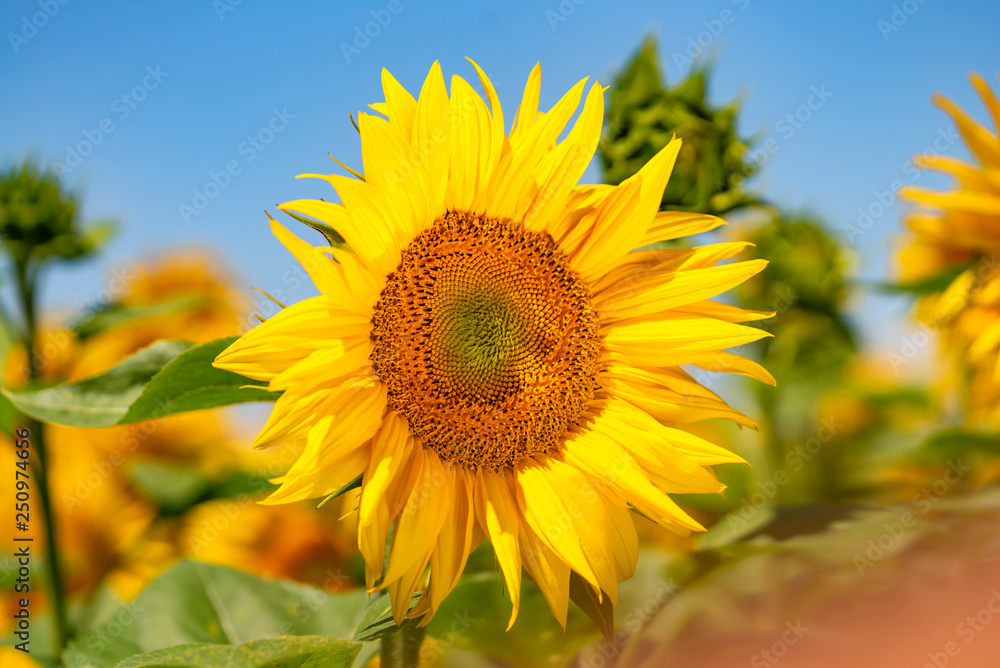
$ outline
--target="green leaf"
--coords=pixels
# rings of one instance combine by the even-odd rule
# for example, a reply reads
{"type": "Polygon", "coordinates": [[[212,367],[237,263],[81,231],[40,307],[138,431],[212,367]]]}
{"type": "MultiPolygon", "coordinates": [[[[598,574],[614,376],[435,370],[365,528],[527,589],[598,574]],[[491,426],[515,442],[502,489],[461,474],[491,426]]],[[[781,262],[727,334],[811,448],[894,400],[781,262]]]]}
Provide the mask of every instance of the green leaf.
{"type": "Polygon", "coordinates": [[[0,395],[0,429],[4,433],[11,433],[21,414],[7,396],[0,395]]]}
{"type": "Polygon", "coordinates": [[[170,341],[161,341],[138,352],[104,374],[73,383],[35,391],[13,391],[4,389],[4,394],[22,411],[35,418],[49,422],[74,426],[102,427],[117,424],[130,405],[142,392],[146,385],[162,368],[190,346],[188,342],[170,341]]]}
{"type": "MultiPolygon", "coordinates": [[[[579,649],[597,637],[593,626],[579,609],[570,606],[566,631],[560,627],[536,584],[530,579],[523,579],[518,617],[513,629],[506,631],[510,613],[510,598],[505,594],[503,580],[497,572],[473,573],[467,572],[444,601],[427,627],[428,634],[443,640],[449,648],[468,649],[526,668],[565,665],[579,649]]],[[[373,600],[358,624],[354,640],[371,642],[396,629],[391,613],[389,596],[383,595],[373,600]]],[[[420,594],[415,594],[410,603],[411,610],[419,599],[420,594]]],[[[610,613],[610,602],[605,596],[605,605],[610,613]]]]}
{"type": "Polygon", "coordinates": [[[71,619],[75,634],[82,635],[90,632],[104,624],[120,611],[125,602],[121,596],[107,584],[102,584],[97,590],[91,594],[86,601],[73,602],[77,605],[71,605],[71,619]]]}
{"type": "Polygon", "coordinates": [[[85,339],[113,327],[128,323],[135,320],[183,311],[195,307],[204,301],[204,296],[190,295],[180,298],[152,304],[127,306],[119,304],[113,304],[105,308],[93,312],[72,324],[72,329],[80,339],[85,339]]]}
{"type": "Polygon", "coordinates": [[[212,364],[217,356],[238,338],[228,337],[195,346],[179,355],[156,374],[119,422],[121,424],[140,421],[171,414],[253,401],[274,401],[280,394],[266,390],[265,384],[228,371],[214,368],[212,364]]]}
{"type": "Polygon", "coordinates": [[[139,491],[159,505],[162,513],[169,515],[176,515],[191,507],[207,495],[208,491],[215,485],[215,481],[204,473],[189,466],[181,465],[172,462],[147,459],[139,459],[128,464],[128,476],[139,491]]]}
{"type": "Polygon", "coordinates": [[[356,478],[346,484],[332,493],[321,501],[317,507],[322,507],[333,500],[347,492],[362,487],[363,474],[359,474],[356,478]]]}
{"type": "Polygon", "coordinates": [[[571,571],[569,596],[572,601],[595,623],[605,638],[611,638],[614,631],[614,611],[610,598],[605,594],[600,601],[592,586],[574,571],[571,571]]]}
{"type": "Polygon", "coordinates": [[[361,647],[360,643],[341,639],[318,636],[280,636],[233,645],[209,644],[191,644],[162,649],[141,654],[117,664],[117,668],[154,668],[163,666],[194,668],[343,668],[350,666],[361,647]]]}
{"type": "Polygon", "coordinates": [[[159,507],[161,516],[179,516],[197,504],[216,499],[231,499],[243,496],[259,497],[277,489],[276,485],[269,482],[266,475],[239,470],[222,471],[219,476],[211,476],[187,464],[150,457],[142,457],[130,461],[127,465],[126,472],[131,483],[145,496],[159,507]]]}
{"type": "MultiPolygon", "coordinates": [[[[20,413],[6,396],[0,396],[0,429],[5,433],[11,433],[20,415],[20,413]]],[[[11,347],[17,342],[17,337],[2,311],[0,311],[0,360],[6,360],[11,347]]]]}
{"type": "Polygon", "coordinates": [[[133,355],[103,374],[52,388],[30,391],[14,391],[4,388],[3,392],[18,409],[37,419],[51,423],[82,427],[103,427],[132,423],[184,412],[254,401],[273,401],[280,395],[267,390],[263,383],[211,366],[217,355],[234,341],[235,336],[196,345],[183,341],[159,341],[133,355]]]}
{"type": "Polygon", "coordinates": [[[238,645],[249,641],[290,635],[350,638],[367,600],[364,590],[332,594],[312,586],[259,577],[230,568],[189,561],[183,561],[152,582],[134,601],[123,606],[102,625],[71,643],[64,657],[66,668],[108,667],[137,654],[188,644],[238,645]]]}
{"type": "Polygon", "coordinates": [[[970,431],[958,428],[953,428],[940,431],[930,436],[915,454],[915,458],[919,460],[938,462],[945,462],[951,458],[975,454],[1000,455],[1000,434],[970,431]]]}
{"type": "Polygon", "coordinates": [[[231,472],[222,480],[215,483],[200,501],[211,499],[226,499],[238,497],[242,495],[255,496],[266,495],[276,490],[278,486],[270,482],[265,473],[237,470],[231,472]]]}
{"type": "Polygon", "coordinates": [[[522,581],[520,605],[517,620],[510,631],[506,631],[511,609],[510,599],[499,573],[490,572],[463,576],[452,592],[445,599],[427,627],[428,634],[457,649],[469,649],[521,668],[538,668],[566,665],[583,646],[599,638],[594,626],[578,608],[570,605],[565,633],[554,617],[537,585],[528,577],[522,581]]]}
{"type": "MultiPolygon", "coordinates": [[[[354,639],[363,642],[370,642],[378,639],[397,628],[391,612],[391,603],[389,595],[382,595],[372,600],[358,624],[354,639]]],[[[418,593],[413,595],[408,609],[412,609],[422,594],[418,593]]]]}
{"type": "Polygon", "coordinates": [[[295,213],[286,209],[281,209],[287,214],[298,221],[320,232],[327,241],[330,246],[346,250],[351,249],[343,238],[333,227],[326,223],[309,218],[295,213]]]}
{"type": "Polygon", "coordinates": [[[803,504],[791,506],[763,506],[756,509],[748,518],[744,517],[744,510],[740,509],[721,519],[704,534],[699,541],[699,551],[712,551],[733,555],[737,552],[742,556],[760,551],[735,548],[737,544],[750,542],[762,537],[769,542],[763,551],[779,551],[783,548],[769,544],[774,541],[786,541],[797,537],[820,533],[828,530],[831,525],[852,517],[863,508],[855,504],[803,504]]]}
{"type": "Polygon", "coordinates": [[[100,251],[114,236],[117,232],[118,226],[114,220],[107,219],[92,223],[82,231],[81,238],[81,245],[85,248],[88,255],[100,251]]]}

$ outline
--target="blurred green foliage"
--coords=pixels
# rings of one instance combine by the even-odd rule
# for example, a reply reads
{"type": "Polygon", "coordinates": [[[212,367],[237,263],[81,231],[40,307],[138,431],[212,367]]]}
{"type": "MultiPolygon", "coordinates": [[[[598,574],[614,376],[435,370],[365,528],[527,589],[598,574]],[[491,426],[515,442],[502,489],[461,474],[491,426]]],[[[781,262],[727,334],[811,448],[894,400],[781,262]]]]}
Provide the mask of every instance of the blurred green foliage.
{"type": "Polygon", "coordinates": [[[757,196],[743,189],[743,181],[755,171],[748,159],[748,142],[737,136],[736,121],[740,106],[736,100],[718,108],[708,103],[707,94],[710,72],[707,66],[696,67],[687,78],[673,87],[665,86],[658,61],[656,42],[648,37],[632,59],[613,80],[607,108],[605,136],[598,146],[606,183],[619,184],[637,171],[676,135],[683,140],[681,152],[662,200],[661,208],[702,212],[717,215],[761,203],[757,196]]]}
{"type": "Polygon", "coordinates": [[[83,230],[79,217],[79,198],[65,189],[59,177],[50,171],[43,171],[28,159],[20,164],[0,172],[0,234],[5,252],[18,264],[25,264],[33,260],[44,261],[52,259],[69,260],[83,258],[97,250],[114,229],[110,223],[102,223],[83,230]]]}
{"type": "Polygon", "coordinates": [[[840,371],[857,353],[856,337],[842,310],[847,293],[847,257],[819,217],[808,214],[789,214],[774,212],[766,223],[751,231],[745,238],[756,246],[755,255],[769,260],[767,269],[739,286],[737,293],[743,306],[755,310],[773,311],[777,314],[763,325],[776,336],[760,341],[761,361],[779,381],[813,380],[840,371]]]}

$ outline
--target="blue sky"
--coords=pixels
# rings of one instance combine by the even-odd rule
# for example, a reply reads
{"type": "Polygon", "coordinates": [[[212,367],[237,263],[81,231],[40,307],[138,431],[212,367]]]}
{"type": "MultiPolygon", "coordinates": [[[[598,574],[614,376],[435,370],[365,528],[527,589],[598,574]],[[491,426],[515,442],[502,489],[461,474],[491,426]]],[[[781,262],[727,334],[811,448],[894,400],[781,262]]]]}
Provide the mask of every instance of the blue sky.
{"type": "MultiPolygon", "coordinates": [[[[86,218],[116,218],[121,231],[99,260],[58,269],[44,287],[44,306],[71,310],[101,294],[111,268],[124,261],[188,243],[215,248],[248,283],[296,301],[312,293],[288,279],[294,263],[267,231],[265,211],[290,198],[332,196],[323,182],[293,179],[298,173],[336,171],[326,152],[360,167],[360,145],[347,115],[381,99],[380,70],[386,66],[405,86],[416,92],[433,60],[440,60],[445,73],[476,79],[464,56],[475,58],[492,77],[505,108],[513,111],[531,66],[542,62],[542,106],[550,105],[584,75],[607,82],[648,33],[658,38],[664,68],[671,82],[687,72],[686,50],[700,39],[717,58],[711,97],[720,103],[739,95],[745,102],[740,131],[777,145],[755,187],[788,209],[807,208],[822,215],[836,231],[854,221],[897,181],[914,182],[904,165],[911,155],[935,146],[960,156],[965,148],[950,136],[951,122],[929,102],[932,92],[944,92],[981,119],[985,114],[969,84],[967,73],[979,70],[995,84],[1000,64],[1000,3],[924,0],[817,3],[730,0],[614,3],[603,0],[472,3],[407,0],[344,3],[207,0],[172,2],[9,0],[0,6],[0,84],[6,93],[0,112],[0,161],[8,163],[30,153],[43,162],[67,164],[67,182],[84,194],[86,218]],[[801,123],[780,122],[808,102],[815,89],[827,98],[801,123]],[[369,22],[382,19],[375,37],[354,40],[369,22]],[[82,142],[95,144],[89,155],[75,157],[66,149],[82,142]],[[197,215],[184,215],[181,205],[204,205],[197,215]],[[215,196],[196,202],[195,190],[215,196]]],[[[854,245],[862,278],[884,277],[892,237],[898,232],[901,207],[893,201],[854,245]]],[[[890,347],[899,330],[885,323],[907,312],[901,301],[871,300],[859,305],[858,318],[868,336],[890,347]]],[[[601,173],[595,161],[583,180],[598,181],[601,173]]],[[[922,174],[920,185],[940,185],[943,181],[922,174]]]]}

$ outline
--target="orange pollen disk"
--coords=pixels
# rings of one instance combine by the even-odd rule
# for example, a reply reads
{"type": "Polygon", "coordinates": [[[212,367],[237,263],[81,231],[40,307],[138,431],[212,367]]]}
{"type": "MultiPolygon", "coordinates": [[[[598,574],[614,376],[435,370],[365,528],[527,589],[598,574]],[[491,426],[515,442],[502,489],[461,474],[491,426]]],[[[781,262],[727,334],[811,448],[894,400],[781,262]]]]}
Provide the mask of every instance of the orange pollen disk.
{"type": "Polygon", "coordinates": [[[529,231],[510,221],[449,212],[404,248],[398,269],[389,276],[373,313],[373,367],[387,387],[389,406],[406,417],[413,435],[443,458],[476,470],[482,466],[498,469],[554,447],[568,428],[584,414],[596,391],[600,351],[598,319],[588,288],[569,266],[568,260],[549,235],[529,231]]]}

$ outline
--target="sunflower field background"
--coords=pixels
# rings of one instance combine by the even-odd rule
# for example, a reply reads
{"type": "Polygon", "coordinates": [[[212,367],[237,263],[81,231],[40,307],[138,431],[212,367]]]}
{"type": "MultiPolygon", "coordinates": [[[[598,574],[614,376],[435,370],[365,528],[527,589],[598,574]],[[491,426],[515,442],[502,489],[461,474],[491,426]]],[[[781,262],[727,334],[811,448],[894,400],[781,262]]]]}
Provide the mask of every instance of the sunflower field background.
{"type": "MultiPolygon", "coordinates": [[[[392,1],[335,10],[320,4],[295,9],[226,0],[179,8],[111,3],[97,8],[44,0],[14,3],[0,11],[7,42],[0,77],[10,100],[0,152],[0,477],[0,666],[434,666],[483,668],[569,666],[994,666],[1000,652],[1000,56],[994,40],[1000,14],[991,3],[861,2],[834,7],[758,6],[756,0],[729,0],[682,8],[643,2],[623,7],[582,0],[476,8],[392,1]],[[417,99],[428,70],[462,75],[471,95],[502,102],[510,138],[530,132],[522,91],[538,60],[543,73],[539,120],[579,78],[598,80],[578,118],[604,93],[599,138],[579,170],[588,193],[636,192],[676,137],[682,141],[655,215],[687,231],[646,239],[641,251],[682,263],[713,243],[727,250],[720,266],[764,260],[722,289],[717,314],[758,330],[728,352],[676,368],[677,400],[652,387],[629,400],[692,438],[736,454],[708,473],[721,492],[670,494],[700,531],[669,531],[630,503],[639,549],[633,572],[619,578],[616,605],[571,562],[562,616],[537,562],[517,561],[515,588],[501,531],[477,527],[474,494],[437,512],[468,515],[472,549],[446,597],[422,599],[425,558],[404,591],[373,586],[371,533],[357,518],[370,472],[310,498],[293,490],[290,503],[265,503],[308,458],[307,433],[268,449],[251,448],[284,390],[232,351],[264,347],[246,333],[315,294],[316,264],[298,264],[270,234],[270,215],[281,241],[301,259],[352,253],[349,234],[282,200],[317,196],[291,178],[306,170],[366,182],[367,103],[397,124],[404,86],[417,99]],[[180,36],[191,41],[198,58],[177,56],[180,36]]],[[[650,279],[635,273],[614,288],[626,300],[650,279]]],[[[377,546],[406,526],[378,516],[377,546]]]]}

